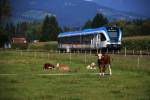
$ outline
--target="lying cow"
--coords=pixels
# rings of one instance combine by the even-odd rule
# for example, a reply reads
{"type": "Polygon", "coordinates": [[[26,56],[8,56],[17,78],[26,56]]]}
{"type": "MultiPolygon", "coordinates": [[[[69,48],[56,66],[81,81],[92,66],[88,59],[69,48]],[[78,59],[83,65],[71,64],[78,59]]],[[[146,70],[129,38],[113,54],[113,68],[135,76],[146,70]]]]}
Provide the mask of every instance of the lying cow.
{"type": "Polygon", "coordinates": [[[70,67],[69,66],[65,64],[61,64],[57,63],[56,68],[60,69],[59,70],[59,71],[66,72],[70,71],[70,67]]]}
{"type": "Polygon", "coordinates": [[[100,76],[104,76],[105,71],[106,69],[107,64],[109,69],[109,74],[112,75],[112,73],[110,65],[110,56],[108,54],[104,54],[100,53],[101,54],[97,54],[98,59],[97,62],[98,60],[99,73],[100,76]]]}
{"type": "Polygon", "coordinates": [[[43,67],[45,69],[51,69],[55,68],[55,65],[49,63],[45,63],[43,67]]]}
{"type": "Polygon", "coordinates": [[[86,67],[88,69],[96,69],[96,65],[93,61],[91,64],[86,67]]]}

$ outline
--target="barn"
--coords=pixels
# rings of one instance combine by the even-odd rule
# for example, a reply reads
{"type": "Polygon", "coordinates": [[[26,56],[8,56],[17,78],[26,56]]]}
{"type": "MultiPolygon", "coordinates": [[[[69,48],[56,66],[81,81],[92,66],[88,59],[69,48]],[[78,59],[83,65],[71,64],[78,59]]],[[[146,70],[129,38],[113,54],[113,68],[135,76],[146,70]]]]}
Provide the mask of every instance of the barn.
{"type": "Polygon", "coordinates": [[[12,39],[12,43],[11,41],[12,45],[12,48],[15,49],[26,49],[28,46],[28,42],[26,37],[24,36],[13,36],[12,39]]]}
{"type": "Polygon", "coordinates": [[[12,44],[26,44],[27,42],[27,40],[25,36],[15,36],[13,37],[12,38],[12,44]]]}

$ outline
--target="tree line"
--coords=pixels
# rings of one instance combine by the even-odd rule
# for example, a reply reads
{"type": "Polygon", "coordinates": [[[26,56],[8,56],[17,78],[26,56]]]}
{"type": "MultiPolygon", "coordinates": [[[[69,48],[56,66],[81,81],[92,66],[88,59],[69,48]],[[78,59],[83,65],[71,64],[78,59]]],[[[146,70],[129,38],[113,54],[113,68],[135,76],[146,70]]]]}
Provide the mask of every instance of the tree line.
{"type": "Polygon", "coordinates": [[[131,20],[133,21],[120,20],[109,22],[107,18],[103,15],[99,13],[97,14],[96,14],[94,18],[91,19],[93,20],[88,20],[85,24],[78,29],[73,29],[75,28],[65,26],[65,27],[62,28],[60,27],[56,17],[54,16],[49,16],[47,15],[43,21],[44,22],[35,22],[31,23],[27,22],[21,22],[15,25],[11,23],[7,23],[6,25],[0,25],[0,40],[2,44],[4,41],[8,41],[13,36],[19,35],[23,35],[23,36],[27,37],[28,41],[31,42],[34,40],[37,40],[45,42],[46,41],[55,41],[57,40],[57,36],[60,32],[75,31],[79,31],[80,29],[84,29],[95,28],[103,26],[118,26],[122,28],[123,30],[123,36],[134,36],[145,35],[149,35],[150,33],[150,20],[148,19],[140,20],[142,19],[131,20]]]}

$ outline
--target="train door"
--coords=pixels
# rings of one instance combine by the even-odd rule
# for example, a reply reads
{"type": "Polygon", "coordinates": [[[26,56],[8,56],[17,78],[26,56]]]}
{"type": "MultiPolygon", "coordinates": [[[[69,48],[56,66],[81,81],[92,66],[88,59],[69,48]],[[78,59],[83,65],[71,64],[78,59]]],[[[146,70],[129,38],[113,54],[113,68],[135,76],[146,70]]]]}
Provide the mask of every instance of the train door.
{"type": "Polygon", "coordinates": [[[97,34],[96,37],[96,43],[95,46],[96,44],[96,49],[102,48],[101,47],[101,34],[97,34]]]}
{"type": "Polygon", "coordinates": [[[107,44],[105,35],[103,33],[99,33],[100,37],[100,42],[99,47],[101,48],[105,48],[107,44]]]}
{"type": "Polygon", "coordinates": [[[100,49],[105,48],[107,44],[106,39],[106,38],[103,33],[98,33],[98,34],[94,36],[93,41],[93,45],[95,49],[100,49]]]}
{"type": "Polygon", "coordinates": [[[99,49],[100,47],[101,42],[101,38],[100,34],[94,34],[93,38],[91,40],[91,48],[94,49],[99,49]]]}
{"type": "Polygon", "coordinates": [[[94,34],[92,39],[91,40],[91,48],[93,49],[97,48],[96,47],[97,35],[94,34]]]}

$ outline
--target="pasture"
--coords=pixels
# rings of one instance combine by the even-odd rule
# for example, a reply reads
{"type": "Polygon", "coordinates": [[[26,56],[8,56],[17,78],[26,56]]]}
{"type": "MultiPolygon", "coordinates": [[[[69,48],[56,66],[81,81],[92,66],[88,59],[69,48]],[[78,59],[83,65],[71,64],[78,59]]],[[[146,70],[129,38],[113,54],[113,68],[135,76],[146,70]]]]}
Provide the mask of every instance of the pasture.
{"type": "Polygon", "coordinates": [[[137,55],[126,55],[128,56],[111,54],[112,60],[112,76],[105,76],[100,78],[97,73],[98,73],[98,69],[96,70],[86,70],[86,66],[92,62],[98,63],[94,54],[76,53],[69,54],[71,53],[41,52],[33,52],[11,51],[2,51],[1,49],[0,54],[0,100],[150,100],[150,56],[144,56],[140,57],[137,55]],[[58,63],[68,64],[71,68],[71,72],[60,72],[56,69],[52,70],[43,70],[43,64],[47,62],[54,64],[58,63]]]}

